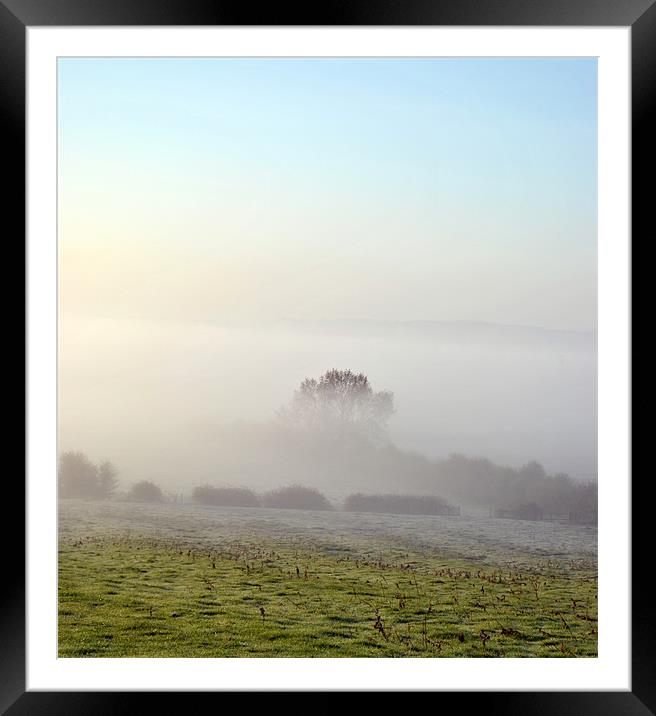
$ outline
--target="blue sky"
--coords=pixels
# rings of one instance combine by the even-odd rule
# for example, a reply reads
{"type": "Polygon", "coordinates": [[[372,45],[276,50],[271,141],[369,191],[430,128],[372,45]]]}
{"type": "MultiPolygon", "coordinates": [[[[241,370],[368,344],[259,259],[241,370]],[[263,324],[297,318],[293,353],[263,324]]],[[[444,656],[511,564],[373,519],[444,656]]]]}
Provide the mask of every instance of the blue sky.
{"type": "Polygon", "coordinates": [[[65,311],[172,318],[178,321],[297,318],[363,318],[403,320],[474,320],[588,330],[596,327],[596,237],[597,67],[594,59],[107,59],[60,59],[59,64],[59,188],[62,306],[65,311]]]}

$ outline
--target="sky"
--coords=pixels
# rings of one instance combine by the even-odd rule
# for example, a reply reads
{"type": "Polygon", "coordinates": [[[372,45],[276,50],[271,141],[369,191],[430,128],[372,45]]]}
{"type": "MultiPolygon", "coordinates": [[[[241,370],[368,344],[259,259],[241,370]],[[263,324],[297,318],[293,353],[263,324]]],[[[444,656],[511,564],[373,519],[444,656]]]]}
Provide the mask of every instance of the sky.
{"type": "Polygon", "coordinates": [[[397,410],[389,425],[398,446],[436,458],[458,451],[517,466],[536,458],[549,470],[587,479],[597,474],[596,297],[597,68],[595,59],[193,59],[63,58],[58,61],[59,448],[86,451],[92,459],[113,459],[126,479],[211,479],[215,465],[199,457],[226,423],[270,420],[305,377],[318,377],[331,367],[366,372],[376,390],[392,390],[397,410]]]}
{"type": "Polygon", "coordinates": [[[466,320],[590,331],[596,328],[596,61],[592,59],[70,59],[59,59],[59,219],[61,310],[65,312],[188,322],[297,319],[466,320]]]}

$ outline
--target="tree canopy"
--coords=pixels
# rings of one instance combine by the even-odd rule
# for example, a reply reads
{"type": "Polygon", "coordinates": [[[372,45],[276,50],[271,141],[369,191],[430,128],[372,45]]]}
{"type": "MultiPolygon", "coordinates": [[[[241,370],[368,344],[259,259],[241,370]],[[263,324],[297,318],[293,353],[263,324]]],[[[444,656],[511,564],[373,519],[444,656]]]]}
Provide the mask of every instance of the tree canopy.
{"type": "Polygon", "coordinates": [[[281,416],[288,425],[295,428],[340,438],[348,436],[358,436],[373,440],[382,440],[386,434],[388,420],[394,412],[392,393],[386,391],[374,392],[366,375],[348,370],[331,369],[318,378],[307,378],[301,382],[290,403],[281,412],[281,416]]]}
{"type": "Polygon", "coordinates": [[[117,471],[113,464],[105,459],[98,467],[82,452],[69,451],[60,454],[58,469],[59,496],[63,498],[72,497],[109,499],[113,494],[118,484],[117,471]]]}

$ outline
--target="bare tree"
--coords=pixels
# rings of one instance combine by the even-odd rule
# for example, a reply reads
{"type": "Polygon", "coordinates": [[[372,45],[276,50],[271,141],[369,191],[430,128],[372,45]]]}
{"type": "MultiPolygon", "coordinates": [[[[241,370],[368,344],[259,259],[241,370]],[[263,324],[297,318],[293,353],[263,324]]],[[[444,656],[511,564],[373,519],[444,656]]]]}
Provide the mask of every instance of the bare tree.
{"type": "Polygon", "coordinates": [[[388,420],[394,412],[392,393],[386,391],[374,392],[366,375],[348,370],[333,370],[328,371],[319,378],[306,378],[295,393],[289,405],[280,411],[280,416],[287,425],[294,428],[333,436],[339,438],[350,436],[358,436],[377,441],[383,440],[386,436],[388,420]]]}

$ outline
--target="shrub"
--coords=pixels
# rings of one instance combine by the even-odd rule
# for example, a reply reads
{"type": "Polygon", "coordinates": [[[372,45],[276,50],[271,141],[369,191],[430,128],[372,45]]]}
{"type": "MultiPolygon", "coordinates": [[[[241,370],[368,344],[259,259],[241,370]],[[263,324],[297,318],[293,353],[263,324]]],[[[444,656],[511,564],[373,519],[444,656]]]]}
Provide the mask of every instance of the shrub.
{"type": "Polygon", "coordinates": [[[292,485],[267,492],[263,497],[263,504],[267,507],[289,509],[320,510],[331,510],[332,506],[325,496],[316,489],[306,487],[299,485],[292,485]]]}
{"type": "Polygon", "coordinates": [[[194,502],[201,504],[223,506],[254,507],[260,507],[260,501],[257,495],[251,490],[246,488],[232,487],[215,487],[208,485],[195,487],[192,494],[194,502]]]}
{"type": "Polygon", "coordinates": [[[598,490],[596,482],[588,482],[576,486],[576,492],[570,504],[569,519],[570,522],[580,524],[596,524],[598,520],[598,490]]]}
{"type": "Polygon", "coordinates": [[[529,520],[541,520],[543,516],[543,511],[541,507],[534,503],[528,503],[513,507],[502,509],[498,509],[494,512],[496,517],[505,518],[529,520]]]}
{"type": "Polygon", "coordinates": [[[460,515],[460,508],[451,505],[441,498],[434,496],[425,495],[421,496],[394,494],[387,494],[367,495],[360,493],[348,495],[344,503],[344,510],[348,511],[396,514],[437,515],[460,515]]]}
{"type": "Polygon", "coordinates": [[[128,495],[128,499],[141,502],[162,502],[164,498],[161,488],[152,482],[148,481],[141,481],[132,485],[132,486],[128,495]]]}

